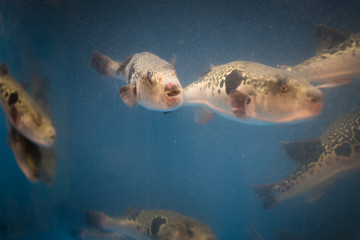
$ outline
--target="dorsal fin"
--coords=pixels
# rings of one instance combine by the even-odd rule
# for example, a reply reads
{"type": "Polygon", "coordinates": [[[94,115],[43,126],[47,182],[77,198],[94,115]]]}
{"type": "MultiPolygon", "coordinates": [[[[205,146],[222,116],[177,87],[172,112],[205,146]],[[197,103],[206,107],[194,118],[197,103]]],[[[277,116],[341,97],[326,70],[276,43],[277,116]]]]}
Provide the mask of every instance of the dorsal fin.
{"type": "Polygon", "coordinates": [[[171,59],[170,60],[169,64],[170,63],[174,68],[176,64],[178,59],[177,60],[177,55],[175,54],[173,54],[171,59]]]}
{"type": "Polygon", "coordinates": [[[320,139],[313,139],[313,140],[294,142],[280,142],[285,151],[292,160],[297,163],[306,164],[313,162],[318,160],[321,154],[324,150],[321,144],[320,139]]]}
{"type": "Polygon", "coordinates": [[[329,28],[322,24],[319,24],[315,26],[315,46],[317,53],[322,53],[334,47],[347,40],[351,35],[350,33],[345,32],[335,29],[329,28]]]}
{"type": "Polygon", "coordinates": [[[8,74],[8,72],[9,72],[7,63],[6,62],[0,65],[0,77],[8,74]]]}
{"type": "Polygon", "coordinates": [[[130,205],[129,205],[125,208],[124,212],[124,216],[129,219],[135,220],[138,215],[140,212],[141,211],[137,209],[130,205]]]}

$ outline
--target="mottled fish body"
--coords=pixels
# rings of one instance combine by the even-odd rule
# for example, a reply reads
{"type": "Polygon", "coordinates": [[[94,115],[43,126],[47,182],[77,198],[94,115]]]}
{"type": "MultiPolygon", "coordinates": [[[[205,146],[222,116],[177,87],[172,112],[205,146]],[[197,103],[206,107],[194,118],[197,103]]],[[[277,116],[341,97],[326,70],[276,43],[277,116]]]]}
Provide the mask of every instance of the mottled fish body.
{"type": "Polygon", "coordinates": [[[91,65],[100,73],[109,76],[120,76],[124,78],[127,83],[127,85],[121,87],[120,91],[120,95],[125,104],[132,106],[138,104],[151,110],[166,111],[174,110],[181,106],[183,101],[182,92],[182,88],[174,68],[171,64],[151,53],[147,52],[138,53],[131,56],[122,62],[117,62],[106,56],[94,50],[91,61],[91,65]]]}
{"type": "Polygon", "coordinates": [[[288,177],[279,183],[260,186],[254,186],[255,191],[263,201],[263,208],[268,209],[278,205],[285,200],[300,195],[304,196],[307,202],[311,202],[321,197],[326,191],[339,177],[348,175],[359,170],[360,166],[360,107],[340,117],[331,124],[319,139],[311,140],[303,142],[282,143],[285,150],[292,159],[296,162],[301,163],[301,166],[288,177]]]}
{"type": "Polygon", "coordinates": [[[9,73],[7,65],[4,64],[0,66],[0,104],[8,120],[14,128],[16,128],[20,133],[33,142],[46,147],[50,147],[55,142],[55,130],[50,119],[38,105],[34,101],[25,90],[9,73]]]}
{"type": "Polygon", "coordinates": [[[135,211],[126,217],[120,218],[112,218],[101,212],[90,210],[87,211],[85,221],[89,226],[105,230],[109,230],[132,237],[136,239],[146,239],[169,240],[215,240],[216,238],[211,231],[211,229],[203,223],[195,219],[170,210],[147,210],[135,211]]]}
{"type": "Polygon", "coordinates": [[[208,108],[197,115],[195,120],[198,122],[205,122],[211,119],[213,111],[231,120],[245,123],[262,125],[267,124],[283,122],[292,122],[316,116],[322,111],[322,94],[320,90],[312,86],[307,82],[286,71],[264,65],[259,63],[242,61],[235,61],[227,64],[211,67],[208,71],[201,75],[197,81],[184,88],[184,104],[204,106],[208,108]]]}
{"type": "Polygon", "coordinates": [[[291,67],[285,66],[280,66],[280,67],[300,76],[314,83],[319,84],[319,87],[331,87],[349,83],[355,79],[360,79],[360,33],[355,34],[351,34],[334,29],[329,28],[323,25],[317,25],[315,29],[315,40],[317,51],[317,55],[314,56],[297,65],[291,67]]]}

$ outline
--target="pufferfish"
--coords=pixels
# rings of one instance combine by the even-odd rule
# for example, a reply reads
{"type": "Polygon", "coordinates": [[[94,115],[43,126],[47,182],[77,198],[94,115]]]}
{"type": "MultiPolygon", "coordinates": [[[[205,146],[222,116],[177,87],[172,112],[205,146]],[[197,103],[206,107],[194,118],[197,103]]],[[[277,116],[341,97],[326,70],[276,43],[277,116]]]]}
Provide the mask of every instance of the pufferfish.
{"type": "Polygon", "coordinates": [[[194,122],[205,123],[213,117],[215,112],[228,119],[244,123],[259,125],[265,125],[273,123],[288,122],[293,122],[316,116],[321,113],[323,104],[321,91],[311,85],[305,80],[295,76],[287,71],[275,68],[258,63],[242,61],[236,61],[218,66],[212,66],[210,69],[200,76],[198,80],[184,88],[184,105],[202,106],[201,110],[196,113],[194,122]]]}
{"type": "Polygon", "coordinates": [[[281,68],[289,71],[306,79],[321,88],[332,87],[348,84],[355,80],[360,80],[360,33],[349,33],[330,28],[319,23],[315,28],[315,45],[317,54],[301,63],[294,66],[278,66],[281,68]]]}
{"type": "Polygon", "coordinates": [[[195,219],[170,210],[136,210],[127,213],[125,217],[114,218],[107,215],[105,213],[92,210],[88,210],[86,213],[85,222],[91,227],[107,231],[111,231],[137,239],[168,240],[216,240],[216,238],[209,227],[203,223],[195,219]]]}
{"type": "Polygon", "coordinates": [[[151,53],[145,52],[137,53],[127,58],[121,62],[117,62],[106,56],[94,50],[90,64],[100,73],[109,76],[120,76],[124,77],[127,84],[120,88],[120,96],[124,103],[129,106],[137,105],[138,104],[148,109],[167,112],[177,109],[181,106],[183,101],[182,92],[182,87],[177,77],[176,71],[172,65],[166,61],[151,53]]]}
{"type": "Polygon", "coordinates": [[[49,116],[45,114],[45,113],[26,91],[9,73],[8,67],[5,63],[0,66],[0,104],[8,120],[16,130],[28,139],[37,144],[46,147],[52,146],[55,140],[56,133],[49,116]]]}
{"type": "Polygon", "coordinates": [[[277,206],[282,202],[296,196],[303,196],[306,202],[311,202],[316,200],[322,196],[333,184],[339,177],[345,176],[359,170],[360,166],[360,107],[340,117],[331,124],[325,131],[319,139],[310,140],[302,142],[291,142],[289,143],[281,142],[287,154],[297,163],[301,163],[301,166],[288,177],[278,183],[259,186],[252,186],[263,202],[263,209],[269,209],[277,206]]]}

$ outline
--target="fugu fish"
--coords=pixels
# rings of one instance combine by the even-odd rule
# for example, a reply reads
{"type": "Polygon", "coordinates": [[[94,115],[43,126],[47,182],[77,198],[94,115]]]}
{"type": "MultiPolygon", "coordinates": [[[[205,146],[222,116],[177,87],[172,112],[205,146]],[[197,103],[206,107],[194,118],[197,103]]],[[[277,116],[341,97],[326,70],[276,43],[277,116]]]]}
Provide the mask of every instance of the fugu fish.
{"type": "Polygon", "coordinates": [[[295,76],[287,71],[267,66],[259,63],[242,61],[236,61],[223,65],[211,67],[208,71],[201,75],[197,81],[184,88],[184,104],[204,106],[195,116],[195,121],[199,123],[204,123],[210,120],[213,116],[215,112],[231,120],[245,123],[262,125],[273,123],[297,121],[319,115],[322,110],[322,94],[320,90],[314,87],[304,80],[295,76]]]}
{"type": "Polygon", "coordinates": [[[28,179],[32,182],[37,182],[40,180],[49,185],[53,183],[55,179],[56,167],[56,158],[55,151],[54,147],[47,148],[39,146],[26,138],[18,132],[15,128],[11,126],[8,134],[7,141],[14,155],[17,164],[26,177],[28,179]]]}
{"type": "Polygon", "coordinates": [[[6,117],[13,127],[17,129],[20,133],[33,142],[46,147],[52,146],[55,140],[55,130],[50,119],[38,105],[34,101],[25,90],[9,73],[7,65],[5,64],[0,66],[0,104],[5,113],[6,117]]]}
{"type": "Polygon", "coordinates": [[[125,240],[125,238],[124,236],[120,234],[115,232],[98,229],[78,228],[71,228],[69,231],[70,235],[75,238],[78,239],[84,239],[91,240],[89,239],[100,240],[125,240]]]}
{"type": "Polygon", "coordinates": [[[288,155],[296,162],[302,164],[299,168],[293,172],[290,176],[278,183],[252,187],[259,196],[263,202],[263,208],[267,209],[278,206],[283,201],[296,196],[301,195],[305,197],[306,202],[311,202],[321,197],[327,190],[339,177],[348,175],[353,172],[358,171],[360,166],[360,107],[340,117],[331,124],[325,131],[319,139],[311,140],[303,142],[281,143],[288,155]]]}
{"type": "Polygon", "coordinates": [[[150,110],[167,111],[175,110],[181,106],[183,101],[181,85],[177,77],[176,72],[172,65],[152,53],[144,52],[135,54],[129,57],[122,62],[117,62],[106,56],[98,52],[94,51],[91,60],[91,65],[100,73],[109,76],[123,76],[128,84],[120,88],[120,96],[126,105],[131,106],[138,104],[150,110]]]}
{"type": "Polygon", "coordinates": [[[323,25],[317,25],[315,29],[315,42],[317,53],[318,54],[293,67],[285,66],[278,66],[281,68],[289,71],[319,85],[318,87],[332,87],[347,84],[351,82],[355,79],[360,79],[360,33],[352,34],[329,28],[323,25]]]}
{"type": "Polygon", "coordinates": [[[35,144],[26,138],[21,135],[14,127],[10,127],[7,140],[16,160],[17,164],[26,177],[28,179],[32,182],[37,182],[40,178],[41,159],[41,155],[39,147],[35,144]]]}
{"type": "Polygon", "coordinates": [[[216,238],[212,233],[210,228],[198,220],[188,217],[176,212],[168,210],[145,210],[130,212],[126,217],[114,218],[108,216],[104,213],[90,210],[86,214],[85,221],[89,226],[105,230],[109,230],[132,237],[136,239],[146,239],[169,240],[215,240],[216,238]]]}

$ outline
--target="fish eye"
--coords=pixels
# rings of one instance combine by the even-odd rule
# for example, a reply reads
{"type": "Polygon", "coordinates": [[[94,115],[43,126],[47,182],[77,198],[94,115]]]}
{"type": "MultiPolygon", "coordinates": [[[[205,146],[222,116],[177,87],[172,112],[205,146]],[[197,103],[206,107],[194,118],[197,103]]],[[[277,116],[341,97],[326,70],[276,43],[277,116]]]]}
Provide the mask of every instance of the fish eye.
{"type": "Polygon", "coordinates": [[[283,92],[283,93],[288,91],[288,88],[286,84],[280,84],[280,86],[279,87],[281,92],[283,92]]]}

